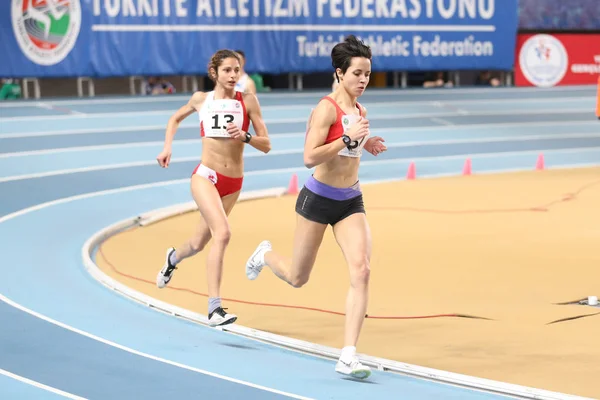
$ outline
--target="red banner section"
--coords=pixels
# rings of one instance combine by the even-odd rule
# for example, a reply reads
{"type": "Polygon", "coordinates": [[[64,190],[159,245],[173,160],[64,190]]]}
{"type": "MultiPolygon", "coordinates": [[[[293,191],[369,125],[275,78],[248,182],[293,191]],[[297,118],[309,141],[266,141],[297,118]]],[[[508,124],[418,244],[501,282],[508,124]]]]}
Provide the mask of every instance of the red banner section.
{"type": "Polygon", "coordinates": [[[552,87],[559,85],[579,85],[596,84],[600,73],[600,34],[519,34],[517,40],[517,51],[515,61],[515,85],[522,86],[552,87]]]}

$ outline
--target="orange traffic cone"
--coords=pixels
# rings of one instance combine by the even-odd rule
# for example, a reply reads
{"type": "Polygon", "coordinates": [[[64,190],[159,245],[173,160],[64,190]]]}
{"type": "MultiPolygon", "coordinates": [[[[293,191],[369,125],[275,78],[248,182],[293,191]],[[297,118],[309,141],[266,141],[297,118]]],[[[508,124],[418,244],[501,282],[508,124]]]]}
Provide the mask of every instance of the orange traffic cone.
{"type": "Polygon", "coordinates": [[[464,165],[462,174],[467,176],[472,174],[472,166],[471,159],[469,158],[467,158],[464,165]]]}
{"type": "Polygon", "coordinates": [[[412,180],[416,179],[416,169],[415,164],[416,163],[412,162],[411,163],[409,166],[406,178],[408,180],[412,180]]]}
{"type": "Polygon", "coordinates": [[[288,194],[296,195],[299,193],[298,182],[298,178],[297,174],[294,173],[291,178],[288,186],[287,193],[288,194]]]}
{"type": "Polygon", "coordinates": [[[542,153],[540,153],[537,160],[536,165],[536,170],[544,170],[545,168],[545,164],[544,157],[542,153]]]}

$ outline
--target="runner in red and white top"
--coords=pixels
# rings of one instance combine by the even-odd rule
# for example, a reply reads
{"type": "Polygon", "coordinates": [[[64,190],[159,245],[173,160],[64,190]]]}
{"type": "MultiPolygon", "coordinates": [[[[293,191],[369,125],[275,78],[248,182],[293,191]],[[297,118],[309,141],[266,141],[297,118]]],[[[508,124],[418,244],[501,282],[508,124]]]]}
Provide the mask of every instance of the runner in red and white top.
{"type": "Polygon", "coordinates": [[[266,154],[270,151],[271,145],[266,126],[263,120],[260,106],[255,94],[236,92],[235,86],[240,76],[240,59],[238,54],[230,50],[219,50],[212,57],[208,67],[208,75],[215,83],[214,92],[195,92],[189,102],[174,113],[167,125],[164,148],[157,158],[159,165],[165,169],[169,166],[171,158],[171,146],[179,124],[187,117],[195,112],[199,113],[202,142],[201,163],[193,170],[191,181],[191,192],[202,217],[194,236],[177,248],[170,247],[166,253],[166,259],[163,267],[157,276],[157,286],[162,289],[169,283],[177,266],[181,261],[202,251],[212,236],[213,242],[208,257],[207,265],[209,302],[208,317],[210,326],[218,326],[232,323],[237,319],[237,315],[226,313],[221,304],[220,290],[224,256],[231,234],[228,217],[240,194],[244,174],[243,151],[247,144],[266,154]],[[251,122],[256,135],[251,135],[248,131],[251,122]]]}
{"type": "Polygon", "coordinates": [[[346,316],[344,344],[335,369],[338,373],[361,379],[369,377],[371,372],[369,367],[361,363],[356,354],[356,346],[367,310],[370,271],[371,237],[358,177],[362,149],[375,156],[387,150],[382,138],[370,135],[366,109],[357,102],[367,87],[370,79],[372,54],[370,48],[351,34],[345,41],[334,46],[331,55],[332,64],[339,84],[335,90],[319,102],[309,118],[304,150],[304,161],[307,168],[314,168],[314,173],[305,183],[298,196],[295,209],[297,214],[292,259],[288,258],[273,250],[270,240],[261,242],[247,261],[246,274],[250,280],[256,279],[266,265],[277,277],[294,287],[300,287],[308,282],[327,227],[331,225],[337,242],[346,260],[350,278],[350,285],[346,301],[346,316]]]}

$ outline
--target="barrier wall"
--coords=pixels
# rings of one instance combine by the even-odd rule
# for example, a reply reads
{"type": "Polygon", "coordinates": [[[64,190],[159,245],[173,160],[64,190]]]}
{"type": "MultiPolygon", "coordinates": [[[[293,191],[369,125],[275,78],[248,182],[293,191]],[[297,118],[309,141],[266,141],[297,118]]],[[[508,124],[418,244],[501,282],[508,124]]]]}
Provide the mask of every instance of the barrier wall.
{"type": "Polygon", "coordinates": [[[52,77],[204,74],[210,56],[219,48],[243,49],[248,55],[247,71],[267,73],[301,72],[306,73],[330,70],[330,53],[332,46],[349,33],[358,35],[372,46],[374,55],[373,70],[476,70],[486,69],[509,70],[513,67],[517,25],[517,0],[182,0],[5,0],[0,2],[0,51],[7,56],[0,65],[0,77],[52,77]]]}

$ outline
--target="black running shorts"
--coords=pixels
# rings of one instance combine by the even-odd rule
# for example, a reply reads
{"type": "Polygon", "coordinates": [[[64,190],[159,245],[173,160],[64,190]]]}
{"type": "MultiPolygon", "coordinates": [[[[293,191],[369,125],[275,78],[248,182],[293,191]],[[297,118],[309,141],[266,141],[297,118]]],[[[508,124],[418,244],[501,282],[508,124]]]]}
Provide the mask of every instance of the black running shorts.
{"type": "Polygon", "coordinates": [[[350,199],[344,200],[334,200],[317,194],[304,187],[303,187],[298,196],[296,204],[296,212],[305,218],[311,221],[323,224],[328,224],[332,226],[351,215],[357,213],[366,213],[364,206],[362,194],[350,199]]]}

